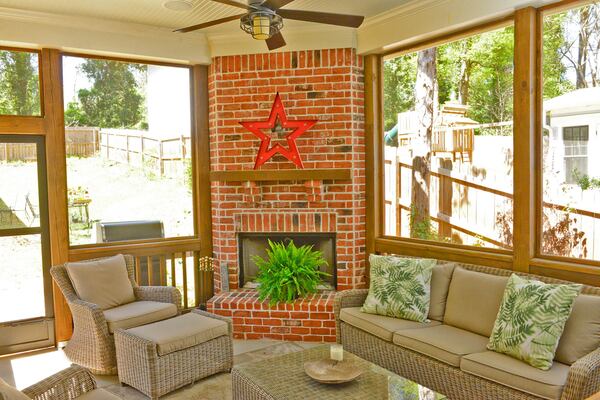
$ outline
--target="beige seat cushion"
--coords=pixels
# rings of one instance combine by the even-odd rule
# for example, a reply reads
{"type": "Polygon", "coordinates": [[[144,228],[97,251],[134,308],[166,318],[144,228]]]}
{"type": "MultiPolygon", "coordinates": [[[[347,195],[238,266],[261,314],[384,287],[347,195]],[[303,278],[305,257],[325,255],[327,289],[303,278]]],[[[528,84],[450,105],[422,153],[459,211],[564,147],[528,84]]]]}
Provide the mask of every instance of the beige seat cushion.
{"type": "Polygon", "coordinates": [[[574,302],[571,314],[566,324],[555,355],[555,360],[565,364],[570,365],[581,358],[600,347],[600,296],[584,295],[579,295],[574,302]]]}
{"type": "Polygon", "coordinates": [[[77,397],[77,400],[120,400],[121,398],[103,389],[99,388],[86,393],[81,396],[77,397]]]}
{"type": "Polygon", "coordinates": [[[67,273],[77,294],[83,300],[98,305],[102,310],[106,310],[115,307],[135,301],[135,297],[132,285],[128,275],[125,260],[122,254],[115,256],[93,261],[77,262],[71,262],[66,264],[67,273]]]}
{"type": "Polygon", "coordinates": [[[547,399],[560,399],[563,388],[567,381],[569,366],[555,362],[550,370],[544,371],[533,367],[523,362],[506,355],[490,351],[486,351],[481,353],[466,355],[462,360],[460,366],[463,371],[524,392],[547,399]]]}
{"type": "Polygon", "coordinates": [[[31,400],[30,398],[18,390],[1,379],[0,380],[0,399],[5,400],[31,400]]]}
{"type": "Polygon", "coordinates": [[[116,329],[128,329],[170,318],[177,315],[177,307],[171,303],[165,303],[150,301],[138,301],[127,304],[104,311],[104,315],[108,325],[109,332],[113,334],[116,329]]]}
{"type": "Polygon", "coordinates": [[[340,319],[345,322],[355,327],[363,330],[386,341],[392,341],[393,333],[398,330],[415,329],[439,325],[441,323],[437,321],[432,321],[428,323],[423,323],[401,319],[360,312],[361,307],[354,307],[352,308],[343,308],[340,313],[340,319]]]}
{"type": "Polygon", "coordinates": [[[395,332],[393,336],[393,342],[402,347],[409,349],[451,365],[455,367],[459,367],[461,359],[464,355],[485,351],[489,338],[475,334],[461,329],[446,325],[440,325],[432,327],[420,329],[404,330],[395,332]]]}
{"type": "Polygon", "coordinates": [[[507,283],[509,278],[500,276],[466,270],[460,267],[455,267],[449,289],[443,323],[484,336],[490,337],[496,319],[507,283]]]}
{"type": "Polygon", "coordinates": [[[201,344],[221,336],[229,335],[227,323],[221,320],[200,315],[193,313],[189,313],[171,319],[150,324],[130,329],[127,332],[144,339],[149,340],[157,344],[157,351],[159,355],[164,355],[201,344]]]}
{"type": "Polygon", "coordinates": [[[430,299],[430,307],[428,317],[430,320],[443,321],[449,287],[454,269],[456,264],[444,262],[435,266],[432,272],[430,299]]]}

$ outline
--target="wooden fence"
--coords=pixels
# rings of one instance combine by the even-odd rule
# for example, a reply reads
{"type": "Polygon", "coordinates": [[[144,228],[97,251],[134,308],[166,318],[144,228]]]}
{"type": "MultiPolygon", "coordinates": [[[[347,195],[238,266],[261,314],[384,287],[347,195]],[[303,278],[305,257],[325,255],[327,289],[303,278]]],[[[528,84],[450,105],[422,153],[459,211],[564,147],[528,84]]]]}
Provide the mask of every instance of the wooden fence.
{"type": "MultiPolygon", "coordinates": [[[[432,168],[430,187],[430,219],[436,226],[441,238],[459,238],[464,244],[479,245],[491,245],[498,248],[509,248],[508,244],[504,243],[501,233],[503,227],[499,226],[498,215],[513,213],[513,194],[484,180],[476,182],[474,177],[457,173],[445,168],[432,168]]],[[[386,196],[385,200],[386,226],[386,233],[406,237],[410,236],[410,227],[412,166],[395,160],[390,157],[390,152],[386,152],[386,196]]],[[[544,213],[553,212],[557,214],[552,218],[557,219],[567,214],[574,220],[574,227],[585,233],[587,240],[587,259],[597,259],[600,252],[600,240],[596,240],[595,236],[600,234],[600,213],[548,202],[543,202],[544,213]]],[[[512,224],[512,216],[507,221],[512,224]]]]}
{"type": "Polygon", "coordinates": [[[191,159],[191,138],[183,136],[167,139],[158,139],[146,136],[147,132],[141,131],[129,130],[101,129],[100,134],[100,149],[102,157],[106,159],[139,167],[152,169],[157,175],[175,178],[185,175],[186,161],[191,159]]]}
{"type": "MultiPolygon", "coordinates": [[[[100,132],[99,128],[87,127],[66,127],[65,132],[66,150],[67,156],[80,157],[91,157],[98,153],[100,149],[100,143],[99,136],[100,132]]],[[[0,143],[0,162],[16,162],[20,161],[24,162],[37,160],[37,152],[35,144],[27,143],[0,143]]]]}

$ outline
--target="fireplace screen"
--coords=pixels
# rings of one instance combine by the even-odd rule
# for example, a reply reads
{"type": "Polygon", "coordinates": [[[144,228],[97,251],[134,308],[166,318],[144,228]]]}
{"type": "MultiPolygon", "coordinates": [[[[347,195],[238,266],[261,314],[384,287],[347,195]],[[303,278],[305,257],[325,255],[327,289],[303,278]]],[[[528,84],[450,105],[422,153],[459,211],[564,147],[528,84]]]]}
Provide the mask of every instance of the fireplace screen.
{"type": "Polygon", "coordinates": [[[238,233],[239,245],[239,263],[240,267],[239,280],[240,287],[249,288],[255,288],[257,285],[256,280],[258,272],[258,268],[251,258],[256,255],[266,259],[267,255],[268,241],[288,243],[292,239],[296,246],[300,247],[304,245],[312,245],[314,249],[323,253],[323,258],[327,261],[328,265],[322,265],[321,270],[329,274],[330,276],[325,277],[322,284],[323,289],[335,289],[336,283],[336,233],[238,233]]]}

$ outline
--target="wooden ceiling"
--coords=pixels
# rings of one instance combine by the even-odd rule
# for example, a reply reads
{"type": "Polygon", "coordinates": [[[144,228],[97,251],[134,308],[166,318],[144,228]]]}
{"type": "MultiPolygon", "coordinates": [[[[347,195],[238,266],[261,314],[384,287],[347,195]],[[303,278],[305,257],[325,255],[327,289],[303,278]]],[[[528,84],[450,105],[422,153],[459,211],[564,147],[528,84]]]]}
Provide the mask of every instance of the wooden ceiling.
{"type": "MultiPolygon", "coordinates": [[[[92,17],[116,21],[149,25],[166,28],[178,28],[229,16],[239,14],[238,9],[206,0],[192,0],[193,8],[188,11],[170,11],[163,6],[164,0],[15,0],[0,0],[0,7],[62,15],[92,17]]],[[[369,17],[377,15],[406,3],[411,0],[296,0],[285,8],[363,15],[369,17]]],[[[235,21],[204,31],[214,33],[223,33],[232,32],[238,29],[239,22],[235,21]]],[[[302,26],[310,23],[287,21],[286,25],[292,27],[302,26]]]]}

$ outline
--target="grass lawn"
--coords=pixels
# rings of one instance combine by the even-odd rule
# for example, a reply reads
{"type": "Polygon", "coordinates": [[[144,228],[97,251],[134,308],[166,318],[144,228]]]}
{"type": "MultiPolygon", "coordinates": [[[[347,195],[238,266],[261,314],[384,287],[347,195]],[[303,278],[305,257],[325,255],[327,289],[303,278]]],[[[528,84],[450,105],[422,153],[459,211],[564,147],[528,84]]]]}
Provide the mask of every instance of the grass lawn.
{"type": "MultiPolygon", "coordinates": [[[[90,220],[108,222],[147,220],[162,220],[166,237],[193,236],[192,194],[183,177],[179,179],[160,178],[153,173],[124,164],[105,160],[99,157],[91,158],[71,158],[67,159],[68,171],[68,189],[81,188],[88,192],[91,202],[89,206],[90,220]]],[[[92,243],[93,224],[70,223],[71,245],[92,243]]],[[[69,212],[79,214],[80,210],[73,209],[69,212]]]]}

